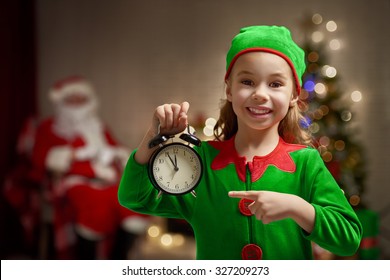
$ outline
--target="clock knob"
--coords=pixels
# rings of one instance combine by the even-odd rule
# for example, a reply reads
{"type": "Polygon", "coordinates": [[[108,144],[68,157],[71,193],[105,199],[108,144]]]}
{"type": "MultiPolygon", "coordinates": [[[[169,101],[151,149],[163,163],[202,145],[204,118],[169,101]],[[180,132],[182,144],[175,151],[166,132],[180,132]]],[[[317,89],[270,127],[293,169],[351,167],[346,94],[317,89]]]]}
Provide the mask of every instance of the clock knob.
{"type": "Polygon", "coordinates": [[[181,139],[192,144],[196,146],[200,146],[201,144],[201,140],[192,134],[188,134],[184,133],[180,135],[180,139],[181,139]]]}

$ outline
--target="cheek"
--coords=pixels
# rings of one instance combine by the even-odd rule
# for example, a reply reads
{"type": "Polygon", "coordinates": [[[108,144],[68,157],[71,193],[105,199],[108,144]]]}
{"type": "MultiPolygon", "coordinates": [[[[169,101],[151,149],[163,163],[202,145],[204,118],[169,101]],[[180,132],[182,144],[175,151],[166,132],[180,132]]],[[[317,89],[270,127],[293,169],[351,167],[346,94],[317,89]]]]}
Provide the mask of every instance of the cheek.
{"type": "Polygon", "coordinates": [[[278,109],[278,111],[282,114],[287,114],[288,110],[290,107],[290,99],[286,98],[282,98],[274,100],[274,105],[276,105],[278,109]]]}

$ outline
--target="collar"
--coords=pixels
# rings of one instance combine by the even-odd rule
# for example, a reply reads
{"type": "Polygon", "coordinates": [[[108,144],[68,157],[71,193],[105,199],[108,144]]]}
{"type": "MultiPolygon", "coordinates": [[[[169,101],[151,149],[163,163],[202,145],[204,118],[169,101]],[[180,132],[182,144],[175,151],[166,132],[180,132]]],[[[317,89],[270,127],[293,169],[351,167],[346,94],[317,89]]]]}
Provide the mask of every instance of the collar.
{"type": "Polygon", "coordinates": [[[302,145],[292,144],[286,143],[280,136],[278,144],[272,152],[265,156],[255,156],[252,162],[247,162],[246,157],[239,156],[235,148],[234,140],[235,136],[230,139],[225,141],[210,141],[209,144],[220,152],[214,159],[211,164],[212,170],[219,170],[224,168],[230,164],[234,164],[239,178],[244,182],[246,181],[246,169],[247,163],[251,176],[251,181],[254,182],[261,178],[268,166],[274,166],[283,171],[292,173],[296,171],[296,166],[290,155],[291,152],[306,148],[306,146],[302,145]]]}

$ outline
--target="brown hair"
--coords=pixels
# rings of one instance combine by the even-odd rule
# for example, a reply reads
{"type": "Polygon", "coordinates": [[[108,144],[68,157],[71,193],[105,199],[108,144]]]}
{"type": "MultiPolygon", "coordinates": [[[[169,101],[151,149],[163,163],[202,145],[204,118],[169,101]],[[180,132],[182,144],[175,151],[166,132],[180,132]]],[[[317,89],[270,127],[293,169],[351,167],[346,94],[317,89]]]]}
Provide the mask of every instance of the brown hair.
{"type": "MultiPolygon", "coordinates": [[[[308,130],[301,127],[301,123],[306,122],[301,110],[304,108],[305,104],[299,98],[297,103],[290,107],[285,117],[279,124],[278,130],[279,134],[285,142],[289,143],[298,144],[302,144],[312,146],[312,139],[311,135],[308,130]]],[[[214,128],[214,135],[216,139],[221,141],[230,139],[237,133],[238,127],[237,117],[232,108],[232,103],[227,100],[223,100],[223,103],[220,110],[220,115],[218,120],[214,128]]]]}

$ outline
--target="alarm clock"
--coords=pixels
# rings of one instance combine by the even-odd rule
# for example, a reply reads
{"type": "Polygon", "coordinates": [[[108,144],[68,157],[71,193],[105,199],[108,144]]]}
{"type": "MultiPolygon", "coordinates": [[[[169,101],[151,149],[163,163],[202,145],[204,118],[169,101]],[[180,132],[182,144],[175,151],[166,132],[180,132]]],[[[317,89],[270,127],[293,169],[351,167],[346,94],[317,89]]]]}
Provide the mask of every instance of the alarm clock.
{"type": "Polygon", "coordinates": [[[196,198],[196,194],[194,190],[198,185],[201,179],[203,172],[203,165],[200,157],[196,150],[190,145],[201,146],[201,140],[190,132],[189,126],[187,126],[187,133],[181,134],[179,138],[188,143],[187,144],[180,142],[173,142],[166,144],[167,140],[174,138],[175,136],[160,135],[160,126],[158,129],[158,135],[153,138],[149,143],[149,148],[159,146],[157,150],[152,154],[148,164],[148,174],[151,182],[159,191],[157,198],[159,198],[163,193],[171,195],[181,195],[190,193],[196,198]]]}

